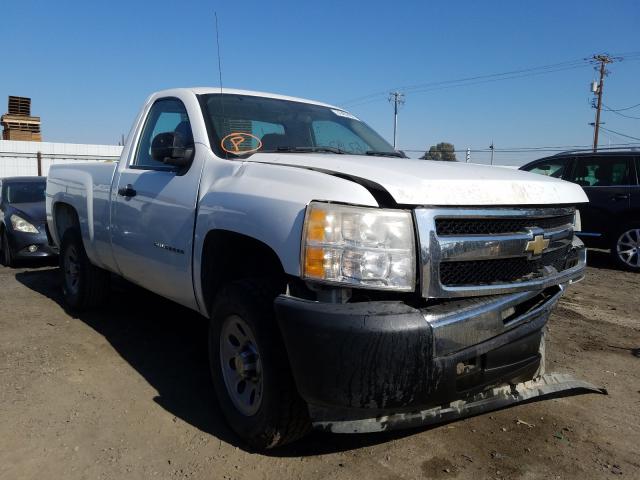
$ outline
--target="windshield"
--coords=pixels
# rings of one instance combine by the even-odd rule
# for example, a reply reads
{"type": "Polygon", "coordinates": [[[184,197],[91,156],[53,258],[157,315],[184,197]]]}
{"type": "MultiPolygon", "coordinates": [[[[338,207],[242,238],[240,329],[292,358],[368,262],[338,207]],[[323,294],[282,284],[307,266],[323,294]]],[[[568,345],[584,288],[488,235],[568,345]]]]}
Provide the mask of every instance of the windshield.
{"type": "Polygon", "coordinates": [[[257,152],[265,153],[309,152],[401,156],[398,152],[373,130],[348,112],[327,107],[299,102],[254,96],[230,94],[208,94],[201,97],[204,114],[208,123],[212,146],[218,155],[224,157],[246,156],[257,152]]]}
{"type": "Polygon", "coordinates": [[[5,202],[13,204],[20,203],[45,202],[45,196],[46,182],[11,182],[6,184],[5,182],[3,196],[5,202]]]}

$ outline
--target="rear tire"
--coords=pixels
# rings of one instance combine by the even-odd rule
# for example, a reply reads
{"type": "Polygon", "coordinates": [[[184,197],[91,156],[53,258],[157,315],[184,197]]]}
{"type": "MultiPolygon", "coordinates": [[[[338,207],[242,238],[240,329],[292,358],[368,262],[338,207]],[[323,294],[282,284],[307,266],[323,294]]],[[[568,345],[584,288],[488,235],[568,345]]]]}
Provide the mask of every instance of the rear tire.
{"type": "Polygon", "coordinates": [[[629,271],[640,272],[640,225],[639,224],[628,225],[617,232],[614,236],[611,248],[611,257],[618,267],[629,271]]]}
{"type": "Polygon", "coordinates": [[[230,284],[217,295],[212,307],[209,334],[209,354],[212,379],[222,411],[228,423],[241,439],[253,448],[261,450],[273,448],[292,442],[304,436],[311,428],[307,406],[297,392],[284,347],[275,319],[273,300],[277,294],[267,281],[241,280],[230,284]]]}
{"type": "Polygon", "coordinates": [[[110,276],[109,272],[97,267],[92,264],[86,254],[80,233],[77,229],[71,228],[65,232],[62,239],[59,258],[64,297],[67,304],[71,309],[80,311],[102,305],[106,300],[109,294],[110,276]]]}
{"type": "Polygon", "coordinates": [[[9,243],[7,234],[5,229],[4,231],[3,229],[1,242],[2,258],[2,264],[7,267],[14,267],[14,260],[9,243]]]}

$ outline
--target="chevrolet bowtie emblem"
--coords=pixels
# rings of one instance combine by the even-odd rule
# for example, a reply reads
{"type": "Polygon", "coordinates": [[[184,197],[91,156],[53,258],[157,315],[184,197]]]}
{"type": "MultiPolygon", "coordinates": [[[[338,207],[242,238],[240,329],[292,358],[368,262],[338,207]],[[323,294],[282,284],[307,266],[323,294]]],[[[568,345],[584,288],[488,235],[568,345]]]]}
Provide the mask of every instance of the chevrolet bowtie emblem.
{"type": "Polygon", "coordinates": [[[548,247],[549,243],[549,239],[544,239],[543,235],[536,235],[532,241],[528,241],[525,248],[525,252],[531,253],[534,255],[539,255],[548,247]]]}

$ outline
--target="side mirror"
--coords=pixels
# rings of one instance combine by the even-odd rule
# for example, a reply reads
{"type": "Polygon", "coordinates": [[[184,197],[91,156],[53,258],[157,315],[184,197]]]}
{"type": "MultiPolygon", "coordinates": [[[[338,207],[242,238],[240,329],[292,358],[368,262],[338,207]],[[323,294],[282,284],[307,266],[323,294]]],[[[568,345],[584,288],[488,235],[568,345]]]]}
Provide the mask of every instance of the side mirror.
{"type": "Polygon", "coordinates": [[[151,157],[155,160],[173,166],[180,168],[184,168],[189,166],[192,160],[194,149],[192,145],[185,146],[183,137],[179,133],[173,132],[158,133],[153,139],[151,146],[151,157]]]}

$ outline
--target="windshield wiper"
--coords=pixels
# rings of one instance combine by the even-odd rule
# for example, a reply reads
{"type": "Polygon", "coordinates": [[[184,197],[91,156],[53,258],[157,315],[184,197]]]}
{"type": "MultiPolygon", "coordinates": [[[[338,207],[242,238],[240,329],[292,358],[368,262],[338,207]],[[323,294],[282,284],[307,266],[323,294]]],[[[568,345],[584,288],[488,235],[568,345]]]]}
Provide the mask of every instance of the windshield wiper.
{"type": "Polygon", "coordinates": [[[264,153],[304,153],[323,152],[339,154],[344,154],[345,152],[338,148],[332,147],[319,146],[315,147],[309,146],[301,147],[279,146],[274,149],[270,150],[263,150],[259,152],[264,153]]]}
{"type": "Polygon", "coordinates": [[[407,158],[402,153],[398,152],[394,152],[378,151],[370,150],[365,152],[366,155],[373,156],[395,157],[400,158],[407,158]]]}

